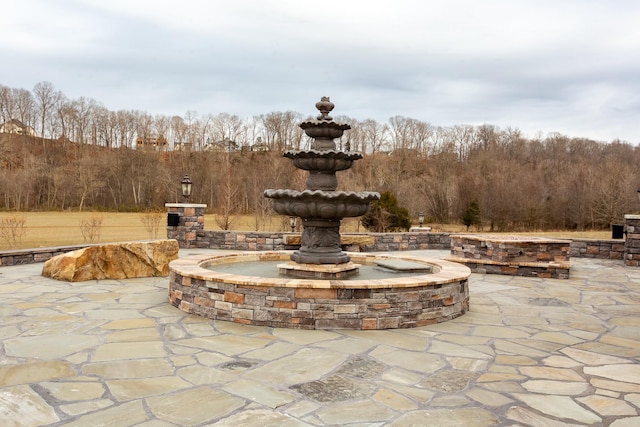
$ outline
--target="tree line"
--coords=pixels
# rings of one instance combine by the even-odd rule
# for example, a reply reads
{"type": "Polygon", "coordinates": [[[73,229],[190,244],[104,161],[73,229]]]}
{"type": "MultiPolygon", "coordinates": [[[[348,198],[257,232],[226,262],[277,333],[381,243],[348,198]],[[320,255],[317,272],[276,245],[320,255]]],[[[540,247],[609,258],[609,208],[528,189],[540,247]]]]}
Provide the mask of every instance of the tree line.
{"type": "MultiPolygon", "coordinates": [[[[0,124],[15,119],[35,129],[37,136],[0,134],[0,210],[50,210],[79,209],[137,211],[161,208],[165,202],[180,201],[179,181],[187,173],[194,183],[192,201],[206,204],[223,219],[222,227],[232,228],[234,215],[253,214],[256,229],[261,229],[272,214],[269,200],[261,196],[265,188],[303,189],[306,175],[281,156],[284,150],[308,148],[308,140],[298,125],[308,117],[296,112],[274,112],[246,119],[224,113],[203,115],[190,111],[182,117],[153,116],[139,111],[110,111],[94,100],[83,98],[69,100],[48,82],[41,82],[31,91],[0,86],[0,124]],[[140,147],[140,140],[166,140],[166,145],[140,147]]],[[[640,186],[638,147],[623,141],[602,142],[554,133],[527,138],[516,128],[462,125],[441,127],[408,117],[394,116],[386,123],[339,116],[336,121],[349,123],[353,128],[337,141],[338,149],[363,152],[366,156],[350,170],[338,173],[341,190],[390,191],[415,220],[419,211],[425,212],[428,223],[461,223],[470,206],[479,208],[481,228],[498,231],[530,229],[578,229],[603,228],[622,220],[624,214],[638,211],[637,190],[640,186]]]]}

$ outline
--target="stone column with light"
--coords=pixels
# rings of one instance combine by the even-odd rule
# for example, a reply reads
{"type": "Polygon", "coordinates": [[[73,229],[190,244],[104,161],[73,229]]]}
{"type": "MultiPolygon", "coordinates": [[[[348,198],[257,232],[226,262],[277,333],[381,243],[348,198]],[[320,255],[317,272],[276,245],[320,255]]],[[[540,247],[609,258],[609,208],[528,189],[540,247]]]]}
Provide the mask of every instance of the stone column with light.
{"type": "Polygon", "coordinates": [[[197,232],[204,230],[204,212],[207,204],[199,204],[189,203],[189,198],[191,194],[192,183],[188,175],[185,175],[181,181],[181,190],[184,203],[166,203],[165,207],[167,211],[167,238],[177,240],[180,248],[192,248],[197,247],[197,232]]]}
{"type": "Polygon", "coordinates": [[[625,223],[626,235],[624,259],[625,265],[630,266],[640,266],[640,215],[634,214],[625,215],[625,223]]]}

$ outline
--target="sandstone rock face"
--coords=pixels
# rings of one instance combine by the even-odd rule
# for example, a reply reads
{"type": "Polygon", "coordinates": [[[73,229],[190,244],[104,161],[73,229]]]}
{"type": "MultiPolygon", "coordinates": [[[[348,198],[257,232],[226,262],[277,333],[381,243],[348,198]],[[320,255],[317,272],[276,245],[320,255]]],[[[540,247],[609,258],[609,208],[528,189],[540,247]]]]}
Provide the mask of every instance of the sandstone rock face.
{"type": "Polygon", "coordinates": [[[178,257],[179,246],[177,240],[166,239],[147,242],[127,242],[99,245],[77,250],[56,256],[46,261],[43,267],[42,275],[56,279],[73,282],[100,279],[117,279],[141,277],[165,276],[169,274],[168,263],[178,257]]]}

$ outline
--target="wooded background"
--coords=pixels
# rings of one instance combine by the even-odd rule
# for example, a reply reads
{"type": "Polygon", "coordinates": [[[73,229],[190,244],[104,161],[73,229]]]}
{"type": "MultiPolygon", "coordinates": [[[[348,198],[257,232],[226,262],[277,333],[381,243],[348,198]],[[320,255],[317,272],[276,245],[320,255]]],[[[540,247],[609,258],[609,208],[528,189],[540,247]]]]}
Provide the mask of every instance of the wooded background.
{"type": "MultiPolygon", "coordinates": [[[[141,111],[110,111],[92,98],[69,99],[47,82],[37,83],[33,91],[0,86],[0,125],[14,118],[34,129],[37,136],[0,134],[0,210],[74,210],[137,211],[163,209],[164,203],[181,201],[179,180],[187,173],[193,181],[192,203],[206,203],[222,220],[221,228],[231,228],[235,214],[254,215],[256,229],[261,229],[271,215],[270,201],[261,195],[266,188],[304,189],[307,172],[296,170],[289,160],[282,157],[283,151],[307,149],[309,142],[298,124],[311,117],[295,112],[272,112],[247,119],[225,113],[202,115],[190,110],[183,117],[153,116],[141,111]],[[155,146],[148,141],[164,142],[155,146]]],[[[350,124],[352,129],[336,142],[340,150],[361,152],[366,155],[349,170],[337,173],[341,190],[392,192],[414,219],[423,210],[429,223],[459,223],[474,199],[479,205],[483,229],[495,231],[570,229],[601,229],[622,221],[624,214],[640,211],[637,190],[640,186],[640,150],[626,141],[603,142],[553,133],[527,138],[516,128],[503,129],[490,125],[435,126],[424,121],[393,115],[387,123],[336,116],[334,120],[350,124]]]]}

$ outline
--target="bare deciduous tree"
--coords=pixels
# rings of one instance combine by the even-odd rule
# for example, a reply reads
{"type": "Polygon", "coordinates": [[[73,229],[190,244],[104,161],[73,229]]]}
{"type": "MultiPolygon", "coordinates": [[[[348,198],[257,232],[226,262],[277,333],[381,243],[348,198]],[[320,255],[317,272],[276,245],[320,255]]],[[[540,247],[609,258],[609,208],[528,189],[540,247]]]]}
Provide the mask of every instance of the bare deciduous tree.
{"type": "Polygon", "coordinates": [[[8,245],[12,249],[16,248],[26,234],[27,230],[25,226],[26,224],[26,219],[24,216],[14,215],[9,217],[3,218],[0,221],[0,236],[8,245]]]}
{"type": "Polygon", "coordinates": [[[148,234],[150,239],[157,239],[161,224],[165,216],[164,211],[151,211],[145,212],[141,214],[140,219],[148,234]]]}
{"type": "MultiPolygon", "coordinates": [[[[35,84],[33,91],[35,95],[36,106],[37,106],[40,119],[40,137],[41,135],[43,146],[45,143],[45,123],[48,121],[54,107],[55,106],[60,95],[55,89],[52,83],[45,81],[35,84]]],[[[51,138],[53,135],[49,135],[51,138]]]]}

